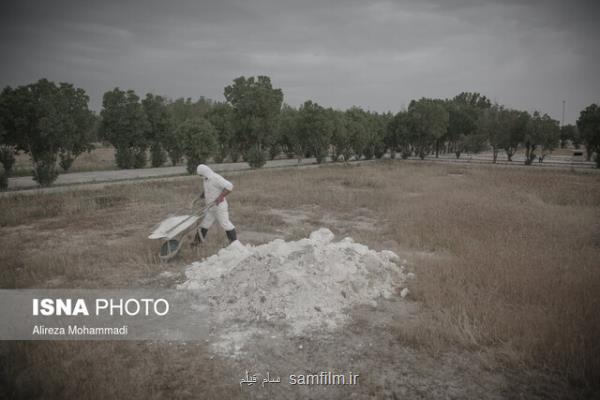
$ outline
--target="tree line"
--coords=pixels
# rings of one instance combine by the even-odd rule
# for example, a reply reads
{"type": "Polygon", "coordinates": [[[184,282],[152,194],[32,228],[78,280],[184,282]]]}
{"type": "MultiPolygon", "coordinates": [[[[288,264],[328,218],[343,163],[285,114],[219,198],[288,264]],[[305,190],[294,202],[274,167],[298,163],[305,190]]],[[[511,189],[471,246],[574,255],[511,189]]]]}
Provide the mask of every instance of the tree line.
{"type": "Polygon", "coordinates": [[[576,125],[562,126],[546,114],[511,109],[492,102],[482,94],[463,92],[450,99],[435,99],[423,98],[411,101],[407,108],[394,114],[371,112],[358,107],[341,110],[324,107],[310,100],[295,108],[284,103],[282,90],[273,87],[269,76],[247,77],[241,76],[224,88],[225,101],[219,102],[201,97],[198,101],[180,98],[175,100],[149,93],[142,99],[133,91],[116,88],[103,94],[102,111],[97,115],[88,108],[89,99],[84,90],[67,83],[56,83],[43,79],[28,85],[4,88],[0,96],[0,186],[5,189],[18,151],[31,155],[34,179],[41,185],[49,185],[57,178],[60,169],[67,171],[78,156],[93,149],[93,142],[104,141],[115,147],[115,161],[119,168],[158,167],[170,161],[174,166],[185,160],[189,172],[193,173],[198,163],[244,160],[257,169],[267,161],[283,154],[290,158],[314,157],[320,163],[327,159],[334,161],[380,158],[389,152],[393,159],[398,155],[403,158],[454,153],[458,159],[465,152],[474,153],[491,149],[495,163],[500,152],[504,152],[510,161],[520,147],[525,151],[525,164],[529,165],[537,159],[540,163],[553,150],[570,142],[577,147],[582,144],[586,145],[588,160],[595,152],[597,164],[600,168],[600,109],[595,103],[582,110],[576,125]]]}

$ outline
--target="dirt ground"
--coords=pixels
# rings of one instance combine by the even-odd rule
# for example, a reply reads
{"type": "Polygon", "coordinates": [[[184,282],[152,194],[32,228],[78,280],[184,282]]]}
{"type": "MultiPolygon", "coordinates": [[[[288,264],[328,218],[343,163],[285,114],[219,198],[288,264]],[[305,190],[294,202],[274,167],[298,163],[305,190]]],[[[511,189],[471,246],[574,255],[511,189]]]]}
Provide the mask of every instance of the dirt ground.
{"type": "MultiPolygon", "coordinates": [[[[491,310],[493,304],[508,304],[508,295],[519,309],[527,309],[531,303],[548,304],[541,312],[554,318],[552,297],[553,286],[544,288],[544,270],[533,269],[519,277],[504,277],[506,285],[494,275],[485,279],[478,268],[463,273],[455,269],[486,262],[488,270],[498,267],[492,259],[512,258],[522,270],[528,251],[533,249],[540,260],[555,259],[551,267],[559,269],[573,253],[557,256],[550,247],[547,236],[534,239],[526,229],[546,229],[551,235],[577,235],[579,267],[587,273],[584,283],[557,277],[568,292],[578,289],[572,285],[597,285],[598,227],[597,222],[600,187],[596,176],[540,171],[487,170],[479,168],[382,162],[374,165],[349,167],[334,166],[296,171],[255,171],[230,177],[236,186],[230,200],[231,214],[242,242],[260,244],[277,238],[296,240],[323,226],[332,230],[338,239],[347,235],[377,250],[390,249],[407,261],[408,269],[417,275],[409,297],[396,296],[372,306],[359,306],[348,311],[352,322],[334,332],[297,337],[268,322],[243,321],[242,329],[259,332],[234,357],[215,354],[210,347],[215,338],[194,342],[0,342],[1,371],[0,398],[147,398],[364,399],[452,399],[579,398],[595,394],[593,386],[567,376],[573,372],[557,361],[553,364],[526,347],[533,342],[545,343],[544,332],[539,331],[539,340],[522,326],[535,321],[507,321],[503,310],[491,310]],[[296,386],[288,384],[288,376],[322,371],[359,374],[357,386],[296,386]],[[520,238],[505,239],[496,232],[508,210],[515,219],[529,215],[538,227],[523,219],[520,238]],[[239,384],[245,373],[280,377],[283,383],[251,386],[239,384]],[[521,287],[509,279],[530,284],[537,279],[540,292],[531,298],[522,294],[531,288],[521,287]],[[527,250],[517,247],[505,256],[502,249],[510,240],[529,241],[527,250]],[[453,290],[472,296],[470,309],[453,290]],[[519,214],[502,201],[512,197],[519,214]],[[488,245],[486,254],[475,253],[474,247],[488,245]],[[550,219],[559,210],[570,217],[550,219]],[[492,324],[495,334],[485,330],[492,324]],[[489,302],[480,293],[489,293],[489,302]]],[[[157,261],[157,244],[145,238],[159,217],[184,205],[198,189],[199,182],[194,177],[169,183],[145,182],[99,190],[1,199],[1,288],[117,288],[121,287],[172,288],[183,282],[186,265],[211,255],[227,244],[223,231],[212,228],[208,243],[200,249],[183,248],[181,257],[166,266],[157,261]]],[[[586,339],[597,332],[597,317],[576,327],[586,339]]],[[[589,294],[579,308],[595,307],[599,302],[588,286],[579,286],[580,292],[589,294]]],[[[569,343],[570,337],[553,337],[554,343],[569,343]]],[[[550,329],[541,323],[535,329],[550,329]]],[[[597,355],[597,346],[588,348],[597,355]]]]}

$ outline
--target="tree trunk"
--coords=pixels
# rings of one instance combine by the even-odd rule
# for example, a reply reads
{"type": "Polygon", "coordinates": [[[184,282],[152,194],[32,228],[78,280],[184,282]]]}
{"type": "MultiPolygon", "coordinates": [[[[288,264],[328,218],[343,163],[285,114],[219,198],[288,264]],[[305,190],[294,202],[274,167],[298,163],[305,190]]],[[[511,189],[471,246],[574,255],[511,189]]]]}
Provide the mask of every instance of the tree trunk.
{"type": "Polygon", "coordinates": [[[6,174],[8,176],[11,174],[15,160],[15,151],[12,146],[4,145],[0,145],[0,164],[2,164],[6,174]]]}
{"type": "Polygon", "coordinates": [[[526,151],[525,156],[526,154],[525,161],[525,165],[531,165],[535,157],[535,146],[533,145],[526,145],[526,151]]]}
{"type": "Polygon", "coordinates": [[[506,153],[507,155],[508,161],[512,162],[512,157],[514,153],[513,149],[509,147],[509,148],[506,149],[506,153]]]}

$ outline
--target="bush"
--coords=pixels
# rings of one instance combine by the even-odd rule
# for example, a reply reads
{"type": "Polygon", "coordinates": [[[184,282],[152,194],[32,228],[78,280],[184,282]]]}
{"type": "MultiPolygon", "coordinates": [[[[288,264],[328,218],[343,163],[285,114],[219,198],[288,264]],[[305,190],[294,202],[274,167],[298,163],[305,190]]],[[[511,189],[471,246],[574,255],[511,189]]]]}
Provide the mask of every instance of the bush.
{"type": "Polygon", "coordinates": [[[73,163],[75,159],[70,153],[60,153],[60,159],[59,164],[60,166],[65,172],[69,170],[73,163]]]}
{"type": "Polygon", "coordinates": [[[240,159],[241,154],[239,149],[236,145],[235,147],[232,147],[230,151],[230,156],[231,162],[237,163],[240,159]]]}
{"type": "Polygon", "coordinates": [[[143,168],[146,164],[146,151],[144,148],[136,147],[117,147],[115,154],[115,160],[118,167],[124,169],[139,168],[143,168]]]}
{"type": "Polygon", "coordinates": [[[11,174],[13,165],[15,161],[14,151],[12,147],[3,145],[0,148],[0,190],[6,190],[8,187],[8,178],[11,174]]]}
{"type": "Polygon", "coordinates": [[[6,170],[0,165],[0,190],[3,191],[8,189],[8,174],[6,170]]]}
{"type": "Polygon", "coordinates": [[[6,173],[7,177],[10,175],[13,166],[15,162],[15,152],[13,147],[2,145],[0,148],[0,163],[3,168],[3,171],[6,173]]]}
{"type": "Polygon", "coordinates": [[[132,157],[131,150],[129,147],[117,147],[116,149],[115,156],[115,160],[118,167],[122,169],[127,169],[131,168],[131,161],[132,157]]]}
{"type": "Polygon", "coordinates": [[[219,151],[215,154],[214,158],[214,162],[219,163],[223,163],[226,157],[226,152],[224,151],[219,151]]]}
{"type": "Polygon", "coordinates": [[[56,166],[56,160],[54,155],[47,155],[43,158],[38,160],[34,160],[33,179],[37,182],[42,186],[49,186],[55,181],[58,176],[58,172],[56,166]]]}
{"type": "Polygon", "coordinates": [[[379,143],[375,145],[374,152],[374,156],[378,159],[382,159],[386,152],[386,149],[384,145],[379,143]]]}
{"type": "Polygon", "coordinates": [[[136,147],[134,148],[133,149],[133,155],[132,164],[133,168],[144,168],[146,165],[146,150],[143,148],[136,147]]]}
{"type": "Polygon", "coordinates": [[[195,174],[197,169],[197,165],[204,163],[204,161],[200,158],[196,156],[190,156],[192,157],[187,157],[186,166],[187,172],[190,174],[195,174]]]}
{"type": "Polygon", "coordinates": [[[270,160],[274,160],[281,152],[281,146],[276,144],[274,145],[272,145],[269,149],[269,158],[270,160]]]}
{"type": "Polygon", "coordinates": [[[173,146],[175,147],[171,147],[168,151],[168,156],[171,161],[172,165],[174,166],[180,163],[183,157],[183,153],[182,149],[178,146],[173,146]]]}
{"type": "Polygon", "coordinates": [[[317,163],[320,164],[324,161],[325,161],[328,154],[327,150],[320,147],[314,150],[314,155],[317,163]]]}
{"type": "Polygon", "coordinates": [[[362,154],[366,160],[369,160],[373,158],[374,156],[374,150],[372,146],[370,145],[368,146],[366,146],[363,151],[362,154]]]}
{"type": "Polygon", "coordinates": [[[167,156],[166,152],[163,148],[160,143],[155,143],[150,147],[151,165],[153,167],[161,167],[167,160],[167,156]]]}
{"type": "Polygon", "coordinates": [[[266,161],[266,156],[264,152],[257,146],[253,146],[246,154],[246,160],[252,168],[259,168],[265,165],[266,161]]]}

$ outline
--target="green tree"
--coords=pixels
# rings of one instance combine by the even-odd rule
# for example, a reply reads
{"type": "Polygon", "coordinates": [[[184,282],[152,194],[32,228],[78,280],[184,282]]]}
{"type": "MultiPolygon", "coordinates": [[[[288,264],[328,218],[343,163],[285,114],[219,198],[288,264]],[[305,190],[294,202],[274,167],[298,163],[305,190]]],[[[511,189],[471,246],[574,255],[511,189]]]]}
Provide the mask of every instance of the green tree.
{"type": "Polygon", "coordinates": [[[167,160],[167,149],[171,147],[169,142],[175,140],[174,129],[174,124],[172,116],[168,109],[167,102],[165,98],[148,93],[141,103],[148,123],[145,137],[150,147],[151,167],[161,167],[167,160]]]}
{"type": "Polygon", "coordinates": [[[141,168],[145,166],[146,160],[146,150],[148,146],[147,133],[150,128],[144,109],[137,96],[133,90],[123,91],[116,87],[114,90],[106,92],[103,97],[103,108],[101,112],[102,121],[100,129],[102,138],[106,140],[116,148],[115,156],[117,165],[121,168],[141,168]]]}
{"type": "Polygon", "coordinates": [[[170,113],[176,125],[178,125],[187,120],[195,118],[201,118],[206,116],[212,108],[215,103],[211,100],[202,96],[196,101],[194,101],[190,98],[179,98],[174,101],[169,102],[168,107],[170,113]]]}
{"type": "Polygon", "coordinates": [[[308,150],[316,159],[317,163],[321,163],[328,155],[330,141],[333,131],[332,123],[326,110],[317,104],[309,100],[304,103],[299,109],[297,121],[297,130],[298,138],[301,148],[308,150]]]}
{"type": "Polygon", "coordinates": [[[0,94],[0,179],[0,190],[6,190],[8,186],[8,179],[12,172],[12,169],[15,162],[15,156],[17,152],[16,145],[17,141],[15,137],[16,131],[9,125],[13,123],[12,118],[12,113],[14,112],[11,108],[12,89],[10,87],[6,87],[0,94]]]}
{"type": "MultiPolygon", "coordinates": [[[[174,134],[169,137],[169,140],[164,143],[165,149],[172,164],[174,166],[180,163],[183,157],[183,147],[179,140],[177,135],[174,134]]],[[[175,127],[175,133],[177,128],[175,127]]]]}
{"type": "Polygon", "coordinates": [[[415,136],[412,134],[410,117],[408,111],[400,111],[391,119],[388,125],[388,131],[385,140],[387,146],[391,151],[392,158],[395,158],[395,153],[399,151],[403,159],[406,159],[412,155],[412,145],[414,142],[415,136]]]}
{"type": "Polygon", "coordinates": [[[218,140],[217,149],[215,157],[215,162],[223,162],[226,157],[232,153],[239,153],[240,150],[238,145],[235,140],[234,132],[233,111],[232,107],[227,103],[215,103],[206,115],[206,117],[216,130],[218,140]]]}
{"type": "Polygon", "coordinates": [[[587,159],[591,160],[592,154],[596,153],[595,160],[598,168],[600,168],[600,108],[597,104],[592,104],[583,110],[582,110],[577,121],[577,126],[578,130],[581,134],[582,140],[586,147],[587,159]]]}
{"type": "Polygon", "coordinates": [[[480,121],[483,117],[483,114],[492,107],[490,100],[485,96],[478,93],[470,92],[462,92],[451,100],[447,101],[449,114],[449,125],[446,137],[449,142],[449,146],[455,154],[458,159],[464,151],[476,153],[486,148],[489,138],[489,134],[480,132],[480,121]]]}
{"type": "Polygon", "coordinates": [[[55,107],[62,120],[61,144],[59,149],[60,165],[63,170],[67,171],[78,156],[84,152],[90,152],[93,148],[95,115],[88,109],[89,99],[84,90],[75,87],[71,84],[61,83],[58,88],[58,95],[55,101],[55,107]]]}
{"type": "Polygon", "coordinates": [[[279,140],[279,145],[284,153],[285,152],[288,158],[292,158],[297,157],[301,159],[303,154],[302,145],[298,131],[298,110],[292,107],[287,104],[283,104],[278,120],[279,140]]]}
{"type": "Polygon", "coordinates": [[[477,115],[476,110],[472,107],[460,104],[450,102],[447,106],[449,116],[449,120],[447,136],[451,147],[455,154],[457,159],[460,157],[461,153],[465,151],[467,146],[466,142],[466,138],[474,133],[477,128],[477,115]]]}
{"type": "Polygon", "coordinates": [[[476,93],[467,93],[463,92],[447,102],[447,109],[449,113],[449,120],[447,138],[458,160],[463,151],[477,152],[484,147],[484,144],[488,138],[488,135],[478,133],[478,123],[484,111],[490,108],[491,104],[487,98],[476,93]]]}
{"type": "Polygon", "coordinates": [[[573,135],[572,139],[572,145],[573,145],[575,149],[580,149],[581,145],[583,142],[582,136],[581,133],[577,127],[574,128],[576,128],[573,135]]]}
{"type": "MultiPolygon", "coordinates": [[[[0,163],[0,190],[6,190],[8,187],[8,180],[10,173],[11,172],[7,172],[4,166],[4,163],[0,163]]],[[[5,151],[12,151],[9,149],[7,149],[3,147],[0,147],[0,153],[4,152],[5,151]]]]}
{"type": "Polygon", "coordinates": [[[367,112],[367,142],[363,154],[366,159],[370,159],[374,157],[379,159],[382,158],[386,151],[386,145],[385,140],[387,132],[387,127],[390,121],[393,117],[391,113],[385,113],[381,114],[374,112],[367,112]]]}
{"type": "Polygon", "coordinates": [[[537,111],[535,111],[532,116],[529,124],[529,128],[524,136],[523,141],[525,148],[525,164],[530,166],[536,157],[536,149],[541,146],[542,154],[539,158],[541,162],[548,152],[553,150],[558,145],[559,137],[559,125],[558,121],[554,120],[546,114],[542,115],[537,111]]]}
{"type": "Polygon", "coordinates": [[[347,117],[345,112],[338,110],[330,110],[329,112],[332,125],[332,135],[331,139],[332,149],[332,157],[333,161],[339,161],[340,158],[343,158],[344,162],[348,162],[352,154],[351,134],[349,128],[351,122],[347,117]]]}
{"type": "MultiPolygon", "coordinates": [[[[187,120],[207,117],[210,112],[215,105],[213,101],[201,95],[195,102],[192,98],[179,98],[173,101],[168,102],[167,107],[172,118],[174,129],[187,120]]],[[[182,144],[177,141],[177,137],[175,134],[173,139],[168,141],[168,143],[164,143],[165,148],[173,165],[175,165],[179,163],[183,157],[183,149],[182,144]]]]}
{"type": "Polygon", "coordinates": [[[531,117],[526,131],[523,137],[522,141],[525,148],[525,165],[531,165],[536,156],[535,152],[539,143],[541,142],[542,138],[542,129],[541,116],[538,111],[534,111],[531,117]]]}
{"type": "Polygon", "coordinates": [[[542,128],[540,144],[541,154],[539,157],[539,162],[543,162],[546,156],[559,146],[560,138],[560,130],[559,121],[553,119],[546,114],[542,118],[542,128]]]}
{"type": "Polygon", "coordinates": [[[350,147],[353,155],[354,155],[358,161],[366,151],[370,141],[369,126],[369,116],[362,108],[354,106],[345,111],[346,128],[349,138],[350,147]]]}
{"type": "Polygon", "coordinates": [[[438,144],[441,138],[446,134],[449,121],[449,115],[444,105],[437,100],[423,98],[417,101],[413,100],[410,104],[408,109],[410,122],[409,127],[414,134],[413,141],[413,145],[420,158],[424,159],[426,154],[430,152],[433,146],[438,144]]]}
{"type": "Polygon", "coordinates": [[[490,108],[492,105],[491,101],[485,96],[479,93],[475,92],[463,92],[453,98],[452,101],[457,104],[467,105],[482,110],[490,108]]]}
{"type": "Polygon", "coordinates": [[[504,149],[508,159],[508,161],[512,161],[512,156],[515,154],[519,147],[520,143],[524,142],[524,138],[528,133],[530,129],[530,116],[528,112],[522,111],[504,109],[500,111],[499,119],[499,143],[501,148],[504,149]]]}
{"type": "Polygon", "coordinates": [[[560,127],[560,147],[565,148],[569,142],[574,145],[578,139],[576,138],[578,135],[578,131],[576,125],[569,124],[560,127]]]}
{"type": "Polygon", "coordinates": [[[248,162],[253,168],[261,167],[267,161],[264,153],[265,149],[276,142],[276,130],[279,114],[283,100],[283,92],[279,89],[273,89],[269,76],[262,76],[246,78],[242,76],[234,80],[233,84],[224,88],[225,99],[233,106],[234,122],[237,141],[242,144],[248,162]]]}
{"type": "Polygon", "coordinates": [[[492,149],[493,163],[496,163],[498,154],[501,147],[501,115],[504,111],[500,105],[496,104],[485,110],[484,109],[477,122],[477,134],[487,138],[487,142],[492,149]]]}
{"type": "Polygon", "coordinates": [[[93,115],[88,108],[88,98],[84,91],[67,83],[56,84],[45,79],[42,79],[35,83],[13,89],[9,87],[3,89],[0,115],[3,134],[2,138],[5,157],[3,163],[7,162],[9,174],[12,166],[14,151],[23,151],[31,156],[33,163],[33,178],[42,186],[50,185],[58,175],[56,165],[59,154],[63,168],[67,169],[75,158],[84,151],[91,149],[93,115]]]}
{"type": "Polygon", "coordinates": [[[198,165],[205,163],[216,153],[218,140],[216,131],[212,124],[204,118],[193,118],[185,121],[178,126],[176,134],[182,146],[184,154],[187,160],[187,170],[190,174],[194,174],[198,165]]]}
{"type": "MultiPolygon", "coordinates": [[[[6,190],[8,187],[8,179],[11,174],[12,170],[15,160],[15,151],[14,147],[6,144],[0,144],[0,190],[6,190]]],[[[5,143],[4,133],[0,127],[0,143],[5,143]]]]}

